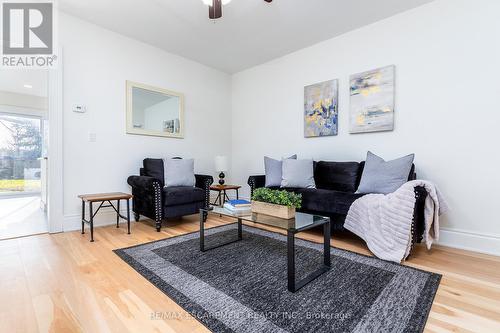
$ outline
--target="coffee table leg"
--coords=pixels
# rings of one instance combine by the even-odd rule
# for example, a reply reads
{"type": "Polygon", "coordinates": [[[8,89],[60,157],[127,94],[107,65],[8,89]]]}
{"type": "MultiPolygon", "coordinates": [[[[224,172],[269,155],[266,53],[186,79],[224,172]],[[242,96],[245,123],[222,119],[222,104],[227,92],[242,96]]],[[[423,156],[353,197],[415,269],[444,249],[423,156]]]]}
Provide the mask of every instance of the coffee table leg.
{"type": "Polygon", "coordinates": [[[324,234],[324,265],[328,267],[331,267],[331,263],[330,246],[330,220],[329,222],[324,224],[323,230],[324,234]]]}
{"type": "Polygon", "coordinates": [[[242,240],[242,219],[238,219],[238,239],[241,240],[242,240]]]}
{"type": "Polygon", "coordinates": [[[295,235],[290,231],[288,231],[287,236],[287,257],[288,262],[287,266],[288,284],[288,290],[291,292],[295,292],[295,241],[295,235]]]}
{"type": "Polygon", "coordinates": [[[295,235],[292,231],[288,231],[287,236],[287,247],[288,251],[287,256],[288,263],[287,267],[288,283],[288,290],[291,292],[295,292],[297,291],[321,275],[329,270],[331,266],[330,243],[330,221],[329,221],[323,225],[324,237],[324,265],[318,269],[312,272],[307,276],[296,282],[295,269],[295,235]]]}
{"type": "Polygon", "coordinates": [[[93,205],[92,201],[89,202],[90,208],[89,207],[90,213],[90,228],[91,238],[90,242],[94,242],[93,235],[93,205]]]}
{"type": "Polygon", "coordinates": [[[84,234],[85,234],[84,226],[85,222],[84,223],[85,215],[85,202],[86,201],[82,200],[82,212],[81,229],[81,233],[84,234]]]}
{"type": "Polygon", "coordinates": [[[128,234],[130,234],[130,205],[129,201],[131,200],[127,199],[127,222],[128,234]]]}
{"type": "Polygon", "coordinates": [[[204,252],[204,214],[203,210],[200,210],[200,231],[200,251],[204,252]]]}

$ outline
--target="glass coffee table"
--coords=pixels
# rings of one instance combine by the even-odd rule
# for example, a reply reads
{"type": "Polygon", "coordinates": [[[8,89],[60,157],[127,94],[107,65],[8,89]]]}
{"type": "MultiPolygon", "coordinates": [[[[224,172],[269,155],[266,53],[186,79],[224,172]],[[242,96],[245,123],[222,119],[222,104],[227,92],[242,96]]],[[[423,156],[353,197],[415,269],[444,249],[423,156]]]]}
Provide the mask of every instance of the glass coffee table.
{"type": "Polygon", "coordinates": [[[228,210],[221,207],[212,207],[208,209],[200,209],[200,250],[204,252],[242,240],[242,221],[246,221],[269,226],[281,228],[287,231],[287,263],[288,291],[295,292],[330,269],[331,265],[330,252],[330,219],[326,217],[297,212],[295,218],[291,219],[283,219],[261,214],[251,213],[247,215],[236,214],[228,210]],[[323,242],[323,263],[318,269],[311,273],[301,280],[296,281],[295,271],[295,235],[300,232],[310,229],[318,226],[323,226],[323,231],[324,235],[323,242]],[[237,239],[232,241],[209,248],[205,248],[205,238],[204,217],[208,214],[214,214],[228,217],[235,218],[238,226],[237,231],[237,239]]]}

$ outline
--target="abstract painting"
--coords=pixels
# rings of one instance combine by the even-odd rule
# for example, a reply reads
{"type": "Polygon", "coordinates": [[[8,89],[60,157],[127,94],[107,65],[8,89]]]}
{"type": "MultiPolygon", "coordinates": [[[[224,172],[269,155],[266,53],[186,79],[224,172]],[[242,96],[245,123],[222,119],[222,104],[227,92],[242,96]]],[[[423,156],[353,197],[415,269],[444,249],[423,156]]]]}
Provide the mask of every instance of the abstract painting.
{"type": "Polygon", "coordinates": [[[360,133],[386,131],[394,130],[394,102],[395,90],[394,86],[395,78],[395,65],[384,67],[350,76],[350,133],[360,133]]]}
{"type": "Polygon", "coordinates": [[[304,87],[304,136],[307,138],[311,137],[334,136],[338,134],[338,80],[331,80],[304,87]]]}

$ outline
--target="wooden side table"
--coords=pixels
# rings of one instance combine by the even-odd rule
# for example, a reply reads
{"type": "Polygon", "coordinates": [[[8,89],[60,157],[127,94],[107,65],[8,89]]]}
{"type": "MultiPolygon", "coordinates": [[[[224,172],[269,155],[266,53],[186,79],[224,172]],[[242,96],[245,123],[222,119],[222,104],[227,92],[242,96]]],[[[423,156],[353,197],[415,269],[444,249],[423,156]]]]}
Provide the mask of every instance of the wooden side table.
{"type": "Polygon", "coordinates": [[[78,196],[82,201],[82,234],[85,234],[84,226],[86,222],[90,225],[90,229],[91,237],[90,242],[94,242],[93,233],[93,221],[95,216],[101,208],[112,207],[117,214],[116,221],[116,227],[119,228],[119,222],[120,218],[121,218],[127,221],[128,234],[130,234],[130,210],[129,201],[133,196],[130,194],[119,192],[112,193],[88,194],[78,196]],[[126,200],[127,208],[127,216],[121,215],[119,211],[120,209],[120,200],[126,200]],[[85,220],[85,202],[89,203],[89,220],[85,220]],[[100,202],[99,206],[95,212],[93,210],[93,203],[98,203],[100,202]],[[117,200],[117,206],[115,207],[111,201],[117,200]],[[108,206],[103,204],[108,201],[108,206]]]}
{"type": "Polygon", "coordinates": [[[212,205],[224,206],[222,205],[226,202],[226,198],[228,202],[229,198],[226,192],[228,190],[235,190],[236,192],[236,198],[239,199],[239,190],[242,186],[234,185],[224,185],[216,184],[218,185],[213,185],[209,188],[213,191],[217,191],[218,195],[215,201],[212,205]]]}

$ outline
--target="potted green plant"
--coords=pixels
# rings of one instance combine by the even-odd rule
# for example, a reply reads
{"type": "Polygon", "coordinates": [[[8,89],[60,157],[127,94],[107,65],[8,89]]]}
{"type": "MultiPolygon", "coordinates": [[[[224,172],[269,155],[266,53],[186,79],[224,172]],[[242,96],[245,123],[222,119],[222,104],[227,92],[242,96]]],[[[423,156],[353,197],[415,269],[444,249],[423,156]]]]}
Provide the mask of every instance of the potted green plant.
{"type": "Polygon", "coordinates": [[[252,196],[252,201],[251,208],[253,213],[258,213],[286,219],[294,218],[296,210],[301,208],[302,200],[301,194],[298,194],[284,190],[274,190],[266,188],[260,188],[255,190],[252,196]]]}

